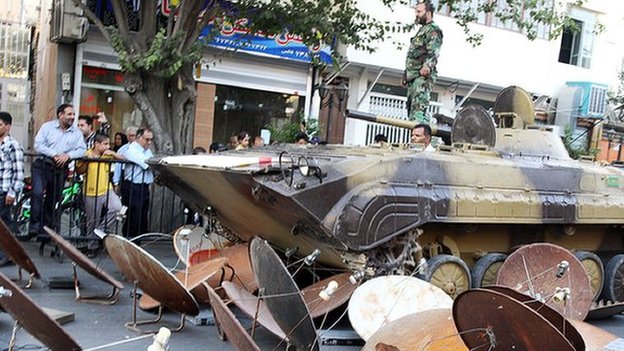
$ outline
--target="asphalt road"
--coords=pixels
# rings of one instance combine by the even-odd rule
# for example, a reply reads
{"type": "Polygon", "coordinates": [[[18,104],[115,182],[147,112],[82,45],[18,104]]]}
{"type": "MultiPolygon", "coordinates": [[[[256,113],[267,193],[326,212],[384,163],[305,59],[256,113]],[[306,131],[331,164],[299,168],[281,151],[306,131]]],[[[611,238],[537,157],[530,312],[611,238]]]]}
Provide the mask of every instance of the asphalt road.
{"type": "MultiPolygon", "coordinates": [[[[152,342],[152,336],[145,337],[126,328],[123,324],[132,320],[132,309],[131,286],[127,283],[121,293],[119,302],[113,305],[102,305],[74,302],[74,289],[48,289],[47,281],[57,278],[71,278],[72,267],[70,260],[66,258],[62,263],[47,254],[39,256],[37,243],[29,242],[24,245],[41,274],[43,280],[37,280],[32,288],[24,290],[40,307],[46,307],[73,313],[76,318],[62,327],[69,334],[85,349],[121,342],[125,343],[112,345],[104,350],[145,350],[152,342]]],[[[180,332],[172,334],[169,345],[170,350],[194,350],[198,349],[217,350],[233,350],[229,343],[221,341],[214,325],[197,325],[187,321],[185,328],[180,332]]],[[[178,262],[170,242],[163,241],[145,247],[166,266],[173,269],[178,262]]],[[[82,295],[96,294],[100,295],[109,293],[112,289],[78,268],[78,273],[81,284],[82,295]]],[[[262,350],[284,350],[285,345],[260,327],[256,332],[255,340],[262,350]]],[[[624,338],[624,315],[620,315],[591,323],[624,338]]],[[[13,319],[8,313],[0,313],[0,350],[7,349],[13,328],[13,319]]],[[[17,334],[16,349],[31,350],[44,349],[41,343],[21,328],[17,334]]],[[[117,279],[122,280],[121,273],[107,255],[101,255],[93,261],[117,279]]],[[[353,335],[353,331],[348,329],[348,323],[339,323],[338,329],[324,334],[324,338],[330,342],[353,335]],[[332,339],[329,334],[340,336],[332,339]]],[[[172,328],[179,324],[179,315],[167,311],[158,326],[163,325],[172,328]]],[[[17,266],[0,268],[0,272],[11,278],[17,278],[17,266]]],[[[209,309],[204,308],[196,322],[200,323],[205,322],[210,323],[212,316],[209,309]]],[[[321,350],[356,350],[360,347],[322,345],[321,350]]],[[[139,311],[137,319],[154,319],[154,314],[139,311]]],[[[238,313],[246,327],[251,327],[251,321],[238,313]]]]}

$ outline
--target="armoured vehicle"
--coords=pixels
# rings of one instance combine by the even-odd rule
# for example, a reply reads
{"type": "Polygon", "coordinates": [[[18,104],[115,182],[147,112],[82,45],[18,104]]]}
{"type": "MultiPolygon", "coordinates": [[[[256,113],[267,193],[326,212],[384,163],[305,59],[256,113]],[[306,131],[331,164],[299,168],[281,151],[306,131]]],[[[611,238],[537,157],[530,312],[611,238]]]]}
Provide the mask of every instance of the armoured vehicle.
{"type": "MultiPolygon", "coordinates": [[[[549,127],[533,126],[534,111],[530,96],[520,88],[510,87],[499,93],[492,117],[483,108],[468,106],[456,116],[451,133],[452,144],[438,144],[436,152],[425,152],[423,147],[357,147],[334,145],[279,145],[212,155],[176,156],[153,159],[150,164],[160,175],[162,181],[197,210],[214,212],[225,232],[247,241],[258,234],[285,252],[301,257],[320,249],[319,262],[330,266],[357,271],[361,274],[417,273],[425,259],[427,268],[419,270],[423,277],[454,296],[469,288],[491,283],[508,252],[521,245],[534,242],[550,242],[573,250],[589,272],[596,299],[604,286],[605,298],[624,301],[623,276],[624,168],[591,161],[570,159],[559,135],[549,127]]],[[[364,114],[350,113],[351,118],[364,114]]]]}

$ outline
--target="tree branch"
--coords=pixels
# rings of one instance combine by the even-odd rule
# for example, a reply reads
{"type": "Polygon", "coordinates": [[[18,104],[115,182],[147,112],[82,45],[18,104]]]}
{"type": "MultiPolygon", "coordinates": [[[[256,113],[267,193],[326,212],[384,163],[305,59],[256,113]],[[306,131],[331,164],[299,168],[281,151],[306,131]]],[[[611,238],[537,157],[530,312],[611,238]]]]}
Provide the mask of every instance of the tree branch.
{"type": "Polygon", "coordinates": [[[216,1],[210,1],[207,8],[203,13],[201,18],[199,22],[190,34],[187,34],[186,41],[183,45],[182,52],[187,52],[196,42],[201,32],[207,25],[211,19],[215,16],[218,11],[219,7],[216,1]]]}
{"type": "Polygon", "coordinates": [[[106,27],[100,19],[84,4],[83,4],[81,0],[72,0],[74,5],[78,7],[84,11],[84,15],[91,21],[94,23],[108,42],[111,42],[111,38],[109,33],[106,27]]]}
{"type": "Polygon", "coordinates": [[[178,32],[180,26],[182,21],[186,20],[187,14],[186,8],[188,3],[195,0],[188,0],[184,1],[180,1],[180,3],[178,7],[177,8],[177,19],[174,24],[173,30],[170,34],[172,35],[178,32]]]}
{"type": "Polygon", "coordinates": [[[144,47],[145,51],[148,48],[157,31],[157,15],[156,17],[157,7],[156,9],[157,1],[143,1],[140,8],[141,10],[141,28],[138,34],[138,38],[137,42],[144,47]]]}
{"type": "Polygon", "coordinates": [[[204,1],[193,0],[193,1],[180,2],[182,7],[182,4],[186,4],[185,8],[180,8],[181,13],[176,24],[174,28],[174,34],[181,30],[185,31],[185,36],[184,40],[181,40],[177,47],[178,52],[184,52],[182,51],[185,46],[190,34],[197,28],[198,24],[198,19],[202,8],[204,4],[204,1]]]}
{"type": "Polygon", "coordinates": [[[127,48],[129,48],[129,44],[130,34],[128,26],[128,20],[127,5],[124,0],[111,0],[113,7],[113,11],[115,16],[117,28],[118,28],[120,37],[126,45],[127,48]]]}

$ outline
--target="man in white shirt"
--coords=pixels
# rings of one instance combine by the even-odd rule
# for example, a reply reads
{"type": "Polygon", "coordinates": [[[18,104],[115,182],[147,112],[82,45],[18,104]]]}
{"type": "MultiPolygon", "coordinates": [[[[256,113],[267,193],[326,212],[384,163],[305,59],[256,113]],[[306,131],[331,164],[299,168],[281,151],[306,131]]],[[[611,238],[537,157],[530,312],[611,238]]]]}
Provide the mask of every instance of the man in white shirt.
{"type": "Polygon", "coordinates": [[[57,119],[44,123],[41,127],[35,138],[34,148],[37,153],[43,155],[34,160],[32,168],[32,181],[31,214],[29,230],[29,237],[40,235],[43,241],[48,241],[48,236],[42,230],[45,225],[58,231],[59,217],[55,206],[60,200],[67,172],[67,166],[71,159],[82,157],[86,150],[85,144],[82,132],[74,124],[75,114],[72,104],[61,104],[57,110],[57,119]]]}
{"type": "Polygon", "coordinates": [[[430,152],[435,151],[435,148],[430,144],[431,140],[432,131],[430,126],[426,124],[418,124],[412,129],[411,138],[411,143],[416,144],[420,144],[424,145],[424,152],[430,152]]]}
{"type": "Polygon", "coordinates": [[[135,141],[129,144],[128,148],[121,155],[132,163],[126,164],[124,170],[124,182],[128,184],[122,190],[122,197],[128,205],[127,218],[124,224],[123,230],[124,236],[133,237],[147,232],[148,226],[148,214],[150,197],[149,188],[155,177],[145,161],[154,156],[150,149],[153,139],[153,134],[151,130],[147,129],[138,129],[135,141]]]}

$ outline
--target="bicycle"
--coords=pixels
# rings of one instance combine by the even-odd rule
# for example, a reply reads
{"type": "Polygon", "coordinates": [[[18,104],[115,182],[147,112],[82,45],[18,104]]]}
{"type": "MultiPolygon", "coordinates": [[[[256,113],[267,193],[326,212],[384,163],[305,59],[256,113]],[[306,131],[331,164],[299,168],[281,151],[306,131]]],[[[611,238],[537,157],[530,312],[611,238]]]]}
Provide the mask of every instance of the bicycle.
{"type": "MultiPolygon", "coordinates": [[[[74,174],[71,178],[69,182],[62,191],[61,200],[57,205],[57,211],[60,205],[60,223],[59,234],[64,237],[70,239],[75,239],[84,235],[86,231],[86,218],[82,201],[82,181],[81,176],[74,174]]],[[[28,225],[30,221],[31,213],[31,209],[30,202],[32,194],[32,183],[30,179],[27,179],[23,190],[13,208],[13,214],[17,229],[15,235],[18,240],[27,241],[32,239],[28,232],[28,225]]]]}

